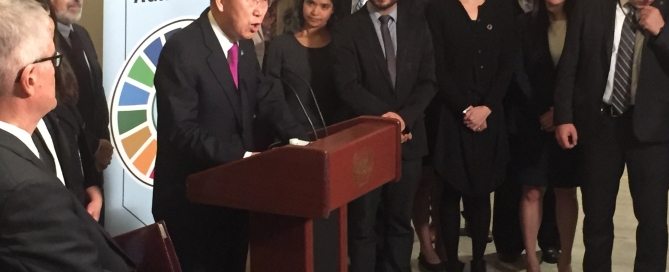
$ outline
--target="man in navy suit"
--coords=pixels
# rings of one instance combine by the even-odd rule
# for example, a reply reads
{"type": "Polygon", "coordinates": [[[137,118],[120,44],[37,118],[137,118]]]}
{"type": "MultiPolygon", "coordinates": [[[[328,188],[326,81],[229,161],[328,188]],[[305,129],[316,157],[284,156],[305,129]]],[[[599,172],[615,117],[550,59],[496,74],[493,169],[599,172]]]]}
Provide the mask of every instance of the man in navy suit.
{"type": "Polygon", "coordinates": [[[153,211],[155,219],[166,221],[180,261],[185,271],[245,271],[248,236],[248,215],[245,211],[197,204],[186,199],[186,176],[217,165],[229,163],[251,155],[253,150],[253,122],[255,116],[268,118],[284,139],[304,136],[301,127],[290,117],[280,91],[272,91],[274,84],[265,80],[261,73],[251,38],[259,29],[268,6],[267,0],[211,0],[210,5],[196,21],[171,37],[162,50],[155,77],[158,117],[158,147],[155,172],[153,211]]]}

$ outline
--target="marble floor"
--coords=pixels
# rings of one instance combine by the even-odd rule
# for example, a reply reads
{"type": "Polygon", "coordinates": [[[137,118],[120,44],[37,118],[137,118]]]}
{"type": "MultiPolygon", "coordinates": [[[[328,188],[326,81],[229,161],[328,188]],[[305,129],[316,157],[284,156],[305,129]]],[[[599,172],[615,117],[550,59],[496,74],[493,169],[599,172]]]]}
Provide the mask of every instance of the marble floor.
{"type": "MultiPolygon", "coordinates": [[[[633,213],[630,194],[626,176],[625,175],[621,181],[620,191],[618,195],[616,212],[614,217],[615,231],[615,238],[613,252],[613,271],[618,272],[622,272],[633,271],[634,252],[636,247],[635,238],[636,220],[633,213]]],[[[485,258],[488,264],[488,272],[525,271],[523,260],[519,260],[517,263],[511,264],[500,262],[497,258],[495,252],[494,243],[489,243],[486,252],[485,258]]],[[[584,252],[582,236],[582,228],[583,214],[581,209],[579,213],[579,218],[572,257],[573,261],[572,266],[573,271],[583,271],[581,266],[584,252]]],[[[471,240],[467,237],[461,237],[460,244],[460,260],[467,263],[471,258],[471,240]]],[[[417,240],[414,245],[414,249],[412,259],[412,271],[420,271],[418,267],[417,260],[419,246],[417,240]]],[[[544,263],[541,265],[542,271],[547,272],[557,271],[557,265],[544,263]]],[[[469,267],[465,267],[465,272],[469,271],[469,267]]]]}

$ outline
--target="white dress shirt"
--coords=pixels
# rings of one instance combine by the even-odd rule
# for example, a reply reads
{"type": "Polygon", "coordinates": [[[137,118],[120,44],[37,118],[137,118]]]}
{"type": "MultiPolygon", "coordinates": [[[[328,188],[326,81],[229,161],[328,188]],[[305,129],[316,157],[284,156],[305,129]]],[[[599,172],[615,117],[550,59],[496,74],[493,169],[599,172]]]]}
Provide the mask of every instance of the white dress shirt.
{"type": "Polygon", "coordinates": [[[218,40],[225,55],[226,59],[228,58],[228,52],[232,47],[234,43],[231,40],[222,30],[218,24],[215,20],[211,11],[209,11],[208,14],[208,18],[211,26],[217,39],[218,40]]]}
{"type": "MultiPolygon", "coordinates": [[[[374,5],[368,4],[366,6],[368,10],[371,19],[384,56],[386,55],[384,44],[380,27],[381,27],[381,23],[379,19],[382,15],[374,5]]],[[[390,37],[392,41],[393,45],[393,49],[395,50],[395,55],[397,55],[397,36],[396,31],[397,9],[397,4],[392,9],[392,11],[388,14],[391,18],[388,23],[389,33],[390,31],[390,37]]]]}
{"type": "Polygon", "coordinates": [[[49,151],[53,158],[56,170],[56,174],[59,180],[65,185],[63,174],[60,164],[51,135],[47,128],[45,123],[41,118],[36,129],[38,130],[44,141],[49,151]]]}

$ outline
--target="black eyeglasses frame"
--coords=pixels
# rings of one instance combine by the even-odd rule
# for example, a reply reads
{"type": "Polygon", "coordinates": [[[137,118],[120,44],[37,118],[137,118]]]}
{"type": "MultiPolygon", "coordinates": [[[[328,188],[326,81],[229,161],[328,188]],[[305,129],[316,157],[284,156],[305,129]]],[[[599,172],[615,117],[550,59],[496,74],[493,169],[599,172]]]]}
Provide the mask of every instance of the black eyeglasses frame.
{"type": "MultiPolygon", "coordinates": [[[[51,62],[55,69],[59,68],[62,62],[63,55],[60,52],[56,51],[53,56],[38,59],[32,62],[31,64],[35,64],[47,61],[51,61],[51,62]]],[[[28,66],[26,65],[18,71],[17,76],[14,83],[18,83],[20,81],[21,75],[26,67],[28,66]]]]}

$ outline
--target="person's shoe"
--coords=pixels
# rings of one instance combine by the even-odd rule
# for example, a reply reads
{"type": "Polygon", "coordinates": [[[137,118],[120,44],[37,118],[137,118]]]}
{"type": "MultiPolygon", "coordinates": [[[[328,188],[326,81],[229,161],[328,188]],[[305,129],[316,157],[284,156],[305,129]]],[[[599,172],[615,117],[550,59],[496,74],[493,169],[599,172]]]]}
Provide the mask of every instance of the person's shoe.
{"type": "Polygon", "coordinates": [[[462,262],[458,260],[454,261],[451,261],[443,262],[444,266],[446,272],[462,272],[464,269],[465,264],[462,262]]]}
{"type": "Polygon", "coordinates": [[[560,254],[559,250],[551,247],[551,248],[542,249],[542,261],[548,263],[552,264],[556,264],[558,261],[560,254]]]}
{"type": "Polygon", "coordinates": [[[440,272],[444,271],[445,267],[443,262],[435,263],[430,263],[426,260],[422,254],[419,254],[418,259],[419,268],[421,272],[440,272]]]}
{"type": "Polygon", "coordinates": [[[497,256],[500,261],[506,263],[513,263],[517,262],[520,258],[521,254],[519,253],[507,253],[497,252],[497,256]]]}
{"type": "Polygon", "coordinates": [[[486,272],[487,266],[486,268],[486,263],[485,261],[481,259],[482,260],[472,260],[470,264],[470,271],[473,272],[486,272]]]}

